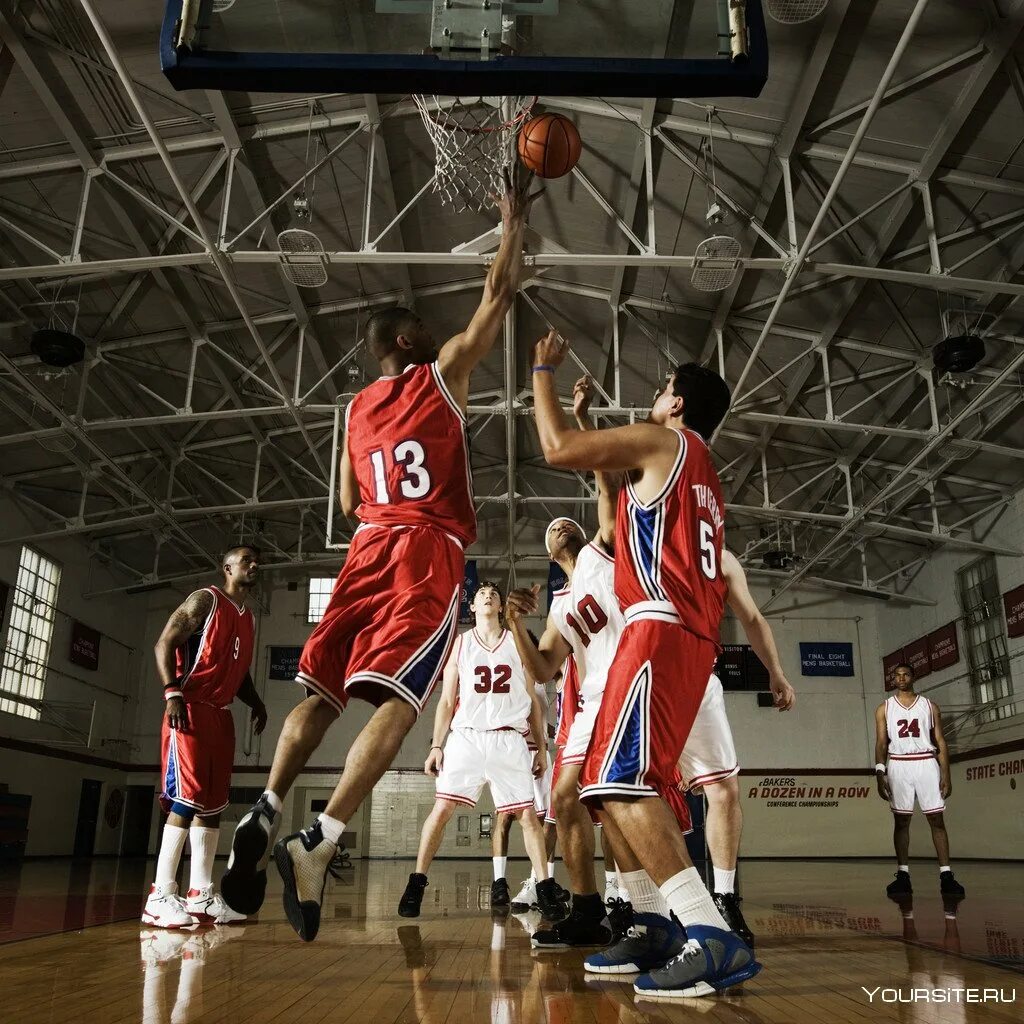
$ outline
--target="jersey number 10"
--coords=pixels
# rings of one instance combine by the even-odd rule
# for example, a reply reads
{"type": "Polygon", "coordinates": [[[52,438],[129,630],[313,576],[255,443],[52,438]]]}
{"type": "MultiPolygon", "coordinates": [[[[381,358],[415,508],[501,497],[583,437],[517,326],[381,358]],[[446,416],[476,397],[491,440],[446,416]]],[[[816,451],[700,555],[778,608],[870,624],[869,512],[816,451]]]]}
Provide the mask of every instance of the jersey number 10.
{"type": "Polygon", "coordinates": [[[587,595],[578,602],[577,611],[582,623],[570,612],[566,614],[566,621],[573,630],[579,637],[584,647],[588,647],[592,637],[600,632],[608,623],[608,618],[606,614],[592,595],[587,595]]]}

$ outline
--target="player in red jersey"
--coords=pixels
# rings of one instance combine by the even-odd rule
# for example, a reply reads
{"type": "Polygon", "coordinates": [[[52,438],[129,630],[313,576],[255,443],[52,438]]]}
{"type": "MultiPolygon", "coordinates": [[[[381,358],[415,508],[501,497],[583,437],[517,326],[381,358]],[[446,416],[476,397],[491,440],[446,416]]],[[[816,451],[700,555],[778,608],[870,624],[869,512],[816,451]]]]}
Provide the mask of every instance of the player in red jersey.
{"type": "Polygon", "coordinates": [[[353,696],[370,702],[376,709],[345,756],[345,770],[325,810],[309,828],[279,841],[273,853],[284,882],[284,905],[290,923],[306,942],[316,937],[327,871],[347,822],[388,767],[434,689],[454,642],[464,567],[463,547],[476,537],[466,424],[470,374],[493,346],[518,288],[526,217],[534,196],[528,195],[529,179],[517,188],[506,173],[506,193],[497,202],[504,220],[501,244],[486,277],[482,301],[467,327],[438,348],[429,331],[416,315],[402,308],[375,314],[367,324],[366,340],[383,373],[350,403],[340,468],[341,508],[360,521],[323,618],[304,646],[298,678],[309,694],[288,717],[277,745],[267,790],[237,827],[222,888],[229,905],[244,913],[262,905],[270,849],[280,818],[281,802],[328,729],[353,696]]]}
{"type": "Polygon", "coordinates": [[[553,331],[536,344],[532,363],[537,424],[545,459],[554,467],[626,473],[615,522],[615,592],[626,622],[609,675],[580,778],[582,800],[599,803],[655,883],[688,935],[686,946],[665,967],[640,976],[634,985],[637,994],[661,999],[709,994],[750,978],[760,970],[751,950],[727,925],[694,867],[667,804],[656,796],[671,783],[715,662],[726,587],[720,571],[725,505],[707,443],[728,410],[730,396],[724,381],[714,372],[693,363],[679,366],[656,397],[649,422],[609,430],[577,431],[567,426],[553,376],[567,353],[567,343],[553,331]]]}
{"type": "Polygon", "coordinates": [[[259,552],[251,546],[237,546],[225,553],[222,560],[223,586],[194,591],[170,617],[155,646],[157,669],[164,689],[165,709],[161,732],[162,780],[161,803],[168,816],[162,836],[155,879],[142,914],[142,923],[159,928],[189,927],[196,923],[235,923],[245,916],[233,912],[213,889],[212,870],[218,842],[220,812],[227,806],[234,751],[234,726],[229,706],[236,696],[251,708],[255,733],[262,733],[268,715],[249,674],[254,642],[254,618],[244,603],[259,574],[259,552]],[[191,837],[190,887],[185,900],[178,896],[175,878],[187,835],[191,837]]]}

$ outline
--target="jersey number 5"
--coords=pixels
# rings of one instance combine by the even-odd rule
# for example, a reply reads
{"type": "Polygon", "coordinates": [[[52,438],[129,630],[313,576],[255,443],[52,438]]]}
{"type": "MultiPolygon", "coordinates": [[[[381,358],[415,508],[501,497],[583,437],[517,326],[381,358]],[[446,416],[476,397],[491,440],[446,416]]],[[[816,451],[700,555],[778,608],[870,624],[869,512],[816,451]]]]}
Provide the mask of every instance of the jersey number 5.
{"type": "Polygon", "coordinates": [[[499,665],[494,667],[493,671],[488,665],[476,666],[475,673],[478,680],[474,685],[474,690],[479,693],[495,693],[502,694],[510,692],[509,680],[511,679],[512,671],[511,667],[507,665],[499,665]]]}
{"type": "Polygon", "coordinates": [[[906,738],[911,737],[920,738],[920,727],[919,720],[915,718],[911,720],[897,720],[898,738],[906,738]]]}
{"type": "MultiPolygon", "coordinates": [[[[426,456],[422,445],[414,440],[405,440],[396,445],[392,452],[392,461],[395,466],[402,466],[403,472],[399,484],[400,496],[407,500],[416,500],[425,497],[430,491],[432,484],[425,463],[426,456]]],[[[393,500],[388,490],[387,465],[384,450],[378,449],[369,453],[374,479],[375,503],[380,504],[389,504],[393,500]]]]}
{"type": "Polygon", "coordinates": [[[700,561],[701,569],[706,578],[710,580],[716,580],[718,573],[718,564],[717,551],[714,541],[715,532],[712,524],[702,519],[698,519],[700,548],[700,561]]]}

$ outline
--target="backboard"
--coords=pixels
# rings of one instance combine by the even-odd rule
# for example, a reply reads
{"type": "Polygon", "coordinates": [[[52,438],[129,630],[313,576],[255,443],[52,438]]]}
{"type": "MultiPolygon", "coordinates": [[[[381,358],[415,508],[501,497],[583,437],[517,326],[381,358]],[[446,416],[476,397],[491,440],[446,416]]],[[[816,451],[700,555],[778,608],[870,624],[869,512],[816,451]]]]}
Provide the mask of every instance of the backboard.
{"type": "Polygon", "coordinates": [[[175,88],[311,93],[352,92],[413,93],[467,96],[540,94],[657,97],[758,96],[768,77],[768,50],[761,0],[168,0],[161,40],[162,69],[175,88]]]}

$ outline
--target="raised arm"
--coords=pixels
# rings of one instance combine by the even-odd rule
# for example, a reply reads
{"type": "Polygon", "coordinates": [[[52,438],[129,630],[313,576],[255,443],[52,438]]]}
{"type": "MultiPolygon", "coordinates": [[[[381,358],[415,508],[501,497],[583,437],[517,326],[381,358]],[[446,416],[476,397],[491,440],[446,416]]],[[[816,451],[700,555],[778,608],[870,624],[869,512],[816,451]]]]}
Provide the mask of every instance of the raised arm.
{"type": "MultiPolygon", "coordinates": [[[[612,473],[601,470],[594,473],[598,489],[598,539],[607,552],[614,553],[615,527],[618,494],[623,482],[622,473],[612,473]]],[[[588,376],[584,376],[575,383],[573,394],[573,411],[580,431],[592,431],[598,429],[588,415],[593,396],[593,380],[588,376]]]]}
{"type": "Polygon", "coordinates": [[[951,782],[949,752],[944,733],[942,718],[940,710],[934,702],[930,702],[932,710],[933,730],[933,736],[937,749],[937,757],[940,769],[940,793],[944,800],[951,794],[951,782]]]}
{"type": "Polygon", "coordinates": [[[640,478],[650,475],[661,483],[666,479],[678,455],[679,447],[678,435],[673,431],[651,424],[638,424],[616,428],[586,431],[573,430],[565,420],[554,379],[555,371],[564,359],[568,349],[567,343],[552,331],[535,345],[531,366],[535,399],[535,414],[541,443],[546,461],[551,465],[565,468],[616,471],[640,470],[640,478]]]}
{"type": "Polygon", "coordinates": [[[502,213],[502,234],[499,248],[486,276],[481,302],[465,330],[454,336],[443,345],[438,356],[438,368],[454,398],[463,409],[468,405],[470,374],[490,351],[502,327],[505,316],[512,304],[520,282],[523,240],[529,208],[540,193],[529,196],[531,176],[516,185],[507,170],[505,174],[506,193],[497,203],[502,213]]]}
{"type": "Polygon", "coordinates": [[[887,753],[889,741],[885,710],[885,702],[876,707],[875,718],[875,728],[876,732],[875,745],[875,770],[879,794],[883,800],[889,801],[891,795],[886,770],[887,753]]]}
{"type": "Polygon", "coordinates": [[[163,688],[168,722],[171,728],[188,728],[187,713],[182,691],[177,687],[175,677],[175,655],[177,648],[186,642],[188,638],[198,631],[213,608],[215,598],[209,590],[200,590],[192,593],[170,616],[154,647],[158,675],[163,688]]]}
{"type": "Polygon", "coordinates": [[[546,683],[553,679],[570,653],[571,648],[559,631],[552,617],[548,616],[545,630],[538,644],[534,644],[521,617],[536,613],[539,587],[535,585],[531,590],[513,590],[506,599],[505,618],[527,673],[539,682],[546,683]]]}
{"type": "Polygon", "coordinates": [[[456,643],[443,672],[442,688],[435,715],[432,745],[425,762],[424,769],[425,774],[435,776],[439,774],[443,764],[443,744],[454,715],[459,682],[458,661],[461,644],[461,637],[456,643]]]}
{"type": "Polygon", "coordinates": [[[730,551],[723,548],[721,562],[722,573],[727,585],[726,601],[737,618],[754,652],[768,670],[770,685],[775,704],[781,712],[791,709],[795,703],[795,691],[786,678],[781,664],[771,628],[751,596],[742,566],[730,551]]]}

